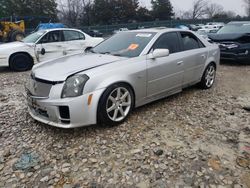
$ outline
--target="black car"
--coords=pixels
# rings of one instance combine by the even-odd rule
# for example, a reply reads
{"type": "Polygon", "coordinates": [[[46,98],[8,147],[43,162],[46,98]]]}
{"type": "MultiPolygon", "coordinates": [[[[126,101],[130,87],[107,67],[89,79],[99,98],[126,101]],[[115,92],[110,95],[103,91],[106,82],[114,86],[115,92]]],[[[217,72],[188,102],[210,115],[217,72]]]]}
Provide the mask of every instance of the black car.
{"type": "Polygon", "coordinates": [[[91,30],[87,33],[91,36],[94,37],[103,37],[103,33],[99,32],[101,31],[95,30],[91,30]]]}
{"type": "Polygon", "coordinates": [[[211,41],[219,44],[221,51],[221,60],[231,60],[235,62],[244,63],[250,63],[250,21],[244,21],[239,22],[231,22],[222,28],[215,34],[209,34],[209,36],[208,36],[211,41]]]}

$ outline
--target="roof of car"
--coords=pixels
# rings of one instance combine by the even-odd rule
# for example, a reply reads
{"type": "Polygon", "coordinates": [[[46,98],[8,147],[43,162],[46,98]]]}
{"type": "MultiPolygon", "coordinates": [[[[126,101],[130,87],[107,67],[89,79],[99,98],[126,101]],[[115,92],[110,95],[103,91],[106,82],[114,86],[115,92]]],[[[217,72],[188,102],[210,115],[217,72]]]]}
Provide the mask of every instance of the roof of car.
{"type": "Polygon", "coordinates": [[[54,28],[52,29],[46,29],[43,31],[52,31],[63,30],[67,30],[78,31],[82,31],[78,29],[68,28],[54,28]]]}
{"type": "Polygon", "coordinates": [[[175,31],[186,31],[186,30],[175,28],[158,27],[154,28],[149,28],[145,29],[131,30],[125,32],[136,32],[134,31],[139,32],[150,32],[161,33],[175,31]]]}

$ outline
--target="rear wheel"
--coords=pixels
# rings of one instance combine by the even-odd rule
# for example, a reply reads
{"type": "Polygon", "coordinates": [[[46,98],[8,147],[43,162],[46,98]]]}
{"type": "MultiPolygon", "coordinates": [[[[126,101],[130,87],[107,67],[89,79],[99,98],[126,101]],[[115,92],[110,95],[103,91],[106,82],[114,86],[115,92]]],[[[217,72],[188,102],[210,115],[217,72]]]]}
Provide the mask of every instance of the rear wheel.
{"type": "Polygon", "coordinates": [[[214,64],[212,63],[210,63],[205,70],[201,81],[200,84],[201,88],[206,89],[208,89],[212,87],[215,81],[216,72],[216,68],[214,64]]]}
{"type": "Polygon", "coordinates": [[[134,106],[134,95],[132,90],[128,85],[120,83],[121,84],[115,84],[111,86],[105,91],[100,100],[98,110],[98,121],[101,123],[108,125],[116,125],[121,123],[126,120],[134,106]]]}
{"type": "Polygon", "coordinates": [[[25,71],[30,70],[33,66],[33,61],[31,57],[26,54],[20,53],[21,54],[17,54],[12,57],[11,56],[10,63],[10,68],[15,71],[25,71]]]}
{"type": "Polygon", "coordinates": [[[10,38],[10,40],[11,42],[16,41],[21,41],[25,36],[23,32],[17,30],[13,30],[15,31],[12,31],[10,38]]]}

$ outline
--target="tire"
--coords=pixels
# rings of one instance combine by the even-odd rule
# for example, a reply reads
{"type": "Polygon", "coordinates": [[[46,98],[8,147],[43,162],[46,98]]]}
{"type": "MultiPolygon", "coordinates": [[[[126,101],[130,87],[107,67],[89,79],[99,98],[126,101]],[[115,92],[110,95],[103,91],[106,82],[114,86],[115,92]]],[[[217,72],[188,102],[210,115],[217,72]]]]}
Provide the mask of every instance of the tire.
{"type": "Polygon", "coordinates": [[[210,63],[206,68],[204,72],[200,83],[200,87],[203,89],[210,89],[213,85],[215,81],[216,73],[216,67],[214,63],[210,63]]]}
{"type": "Polygon", "coordinates": [[[11,42],[16,41],[21,41],[25,36],[23,32],[16,30],[12,31],[12,32],[10,36],[10,40],[11,42]]]}
{"type": "Polygon", "coordinates": [[[22,53],[18,53],[20,54],[17,54],[12,57],[11,56],[10,63],[10,68],[15,71],[25,71],[30,70],[33,66],[33,61],[31,57],[26,54],[22,53]]]}
{"type": "Polygon", "coordinates": [[[106,91],[105,91],[100,99],[98,107],[98,111],[97,115],[98,123],[106,125],[110,125],[112,126],[117,125],[125,121],[131,112],[134,107],[134,94],[132,90],[127,84],[119,83],[118,84],[114,84],[106,89],[106,91]]]}

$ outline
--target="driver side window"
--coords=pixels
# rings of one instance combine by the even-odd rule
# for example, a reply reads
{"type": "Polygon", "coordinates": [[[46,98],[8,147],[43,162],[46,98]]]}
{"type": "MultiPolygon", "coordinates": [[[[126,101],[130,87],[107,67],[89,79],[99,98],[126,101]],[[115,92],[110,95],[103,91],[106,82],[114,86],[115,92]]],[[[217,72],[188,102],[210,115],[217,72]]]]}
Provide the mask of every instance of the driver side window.
{"type": "Polygon", "coordinates": [[[58,42],[62,42],[62,38],[61,31],[51,31],[49,32],[43,37],[42,38],[39,42],[40,43],[51,43],[58,42]]]}
{"type": "Polygon", "coordinates": [[[153,47],[153,50],[158,49],[168,49],[170,53],[170,54],[178,52],[180,52],[179,40],[178,36],[176,32],[169,32],[171,33],[166,33],[159,37],[159,38],[155,43],[153,47]]]}

